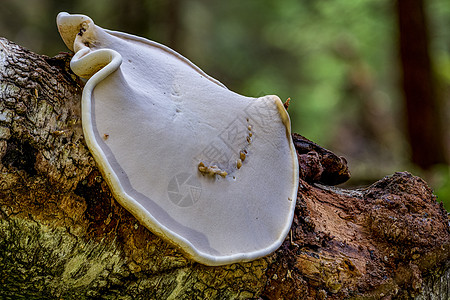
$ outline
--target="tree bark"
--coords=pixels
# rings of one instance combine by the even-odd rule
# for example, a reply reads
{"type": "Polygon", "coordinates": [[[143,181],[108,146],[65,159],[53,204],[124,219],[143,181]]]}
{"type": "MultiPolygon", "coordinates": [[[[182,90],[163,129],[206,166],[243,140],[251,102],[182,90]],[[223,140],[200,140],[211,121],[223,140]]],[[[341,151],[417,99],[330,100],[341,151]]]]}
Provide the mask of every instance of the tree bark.
{"type": "Polygon", "coordinates": [[[187,260],[178,249],[152,234],[114,200],[84,142],[80,119],[80,97],[83,83],[69,71],[70,53],[51,58],[34,54],[4,39],[0,39],[0,254],[0,297],[4,299],[170,299],[337,299],[349,298],[374,299],[409,298],[426,299],[430,293],[443,299],[450,298],[450,233],[448,216],[424,181],[408,173],[398,173],[382,179],[366,189],[346,190],[324,185],[339,183],[349,177],[345,160],[298,135],[293,135],[301,167],[301,176],[294,220],[291,231],[282,246],[273,254],[255,261],[218,267],[209,267],[187,260]]]}

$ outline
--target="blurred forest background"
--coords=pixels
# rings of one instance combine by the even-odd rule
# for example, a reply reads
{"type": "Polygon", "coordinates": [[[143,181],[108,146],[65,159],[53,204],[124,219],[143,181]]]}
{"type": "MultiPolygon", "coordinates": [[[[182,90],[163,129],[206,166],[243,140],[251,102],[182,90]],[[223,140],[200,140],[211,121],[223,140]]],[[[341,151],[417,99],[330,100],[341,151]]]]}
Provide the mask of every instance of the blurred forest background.
{"type": "Polygon", "coordinates": [[[346,185],[359,188],[393,172],[406,170],[427,180],[446,207],[450,211],[450,172],[448,163],[450,154],[450,3],[446,0],[319,0],[315,1],[301,0],[111,0],[1,0],[0,21],[0,35],[36,52],[53,56],[62,51],[68,51],[59,36],[55,22],[56,14],[61,11],[86,14],[102,27],[143,36],[169,46],[184,55],[210,75],[218,79],[233,91],[250,96],[277,94],[282,100],[291,99],[289,110],[294,131],[347,158],[353,177],[346,185]]]}

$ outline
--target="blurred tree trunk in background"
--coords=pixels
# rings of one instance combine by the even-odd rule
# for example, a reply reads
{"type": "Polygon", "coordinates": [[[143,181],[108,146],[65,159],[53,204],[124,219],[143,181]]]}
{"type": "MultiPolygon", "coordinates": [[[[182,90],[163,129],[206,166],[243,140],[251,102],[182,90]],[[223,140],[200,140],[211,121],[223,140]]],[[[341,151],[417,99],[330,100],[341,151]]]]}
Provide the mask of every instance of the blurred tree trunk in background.
{"type": "Polygon", "coordinates": [[[412,162],[424,169],[428,169],[435,164],[444,163],[446,162],[443,138],[443,133],[439,107],[429,52],[429,38],[427,30],[427,20],[425,12],[423,0],[398,0],[396,7],[397,11],[399,34],[399,47],[403,81],[402,83],[406,106],[406,111],[408,135],[411,147],[412,155],[412,162]]]}
{"type": "Polygon", "coordinates": [[[129,0],[131,1],[117,0],[119,1],[114,1],[115,3],[117,15],[115,17],[117,26],[123,30],[121,31],[137,34],[142,34],[142,31],[146,29],[151,25],[152,19],[150,13],[145,4],[146,0],[129,0]]]}
{"type": "Polygon", "coordinates": [[[166,45],[175,50],[179,50],[179,32],[182,25],[180,24],[181,20],[180,12],[181,0],[170,0],[159,3],[149,3],[145,0],[116,0],[115,3],[117,13],[115,24],[122,29],[121,31],[141,36],[148,36],[148,31],[158,31],[159,25],[163,24],[160,28],[163,34],[166,45]],[[154,7],[159,5],[158,10],[154,7]]]}
{"type": "Polygon", "coordinates": [[[168,46],[171,48],[179,51],[179,29],[181,28],[180,11],[180,5],[181,0],[171,0],[169,1],[168,2],[168,10],[167,8],[168,16],[167,20],[168,34],[168,46]]]}

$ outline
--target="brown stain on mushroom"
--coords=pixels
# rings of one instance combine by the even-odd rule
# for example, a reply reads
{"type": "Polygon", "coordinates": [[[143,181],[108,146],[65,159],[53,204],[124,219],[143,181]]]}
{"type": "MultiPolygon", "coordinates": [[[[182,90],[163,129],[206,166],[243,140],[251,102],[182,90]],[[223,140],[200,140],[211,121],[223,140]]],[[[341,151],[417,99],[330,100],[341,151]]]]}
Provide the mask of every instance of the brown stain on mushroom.
{"type": "Polygon", "coordinates": [[[215,165],[209,166],[207,166],[202,162],[201,161],[198,165],[198,171],[204,175],[213,176],[218,175],[224,178],[229,174],[215,165]]]}
{"type": "Polygon", "coordinates": [[[236,166],[238,170],[239,169],[242,167],[242,161],[243,160],[239,159],[238,158],[236,166]]]}
{"type": "MultiPolygon", "coordinates": [[[[201,161],[197,166],[198,171],[204,175],[213,176],[218,175],[224,178],[228,175],[233,173],[233,170],[224,170],[216,165],[208,165],[201,161]]],[[[243,164],[247,157],[248,153],[247,148],[251,145],[252,141],[253,131],[252,133],[253,125],[248,124],[247,127],[248,132],[245,138],[247,143],[239,152],[239,157],[236,161],[235,168],[238,170],[242,168],[243,164]]],[[[249,118],[246,118],[247,124],[249,122],[249,118]]],[[[235,179],[234,175],[232,179],[235,179]]]]}

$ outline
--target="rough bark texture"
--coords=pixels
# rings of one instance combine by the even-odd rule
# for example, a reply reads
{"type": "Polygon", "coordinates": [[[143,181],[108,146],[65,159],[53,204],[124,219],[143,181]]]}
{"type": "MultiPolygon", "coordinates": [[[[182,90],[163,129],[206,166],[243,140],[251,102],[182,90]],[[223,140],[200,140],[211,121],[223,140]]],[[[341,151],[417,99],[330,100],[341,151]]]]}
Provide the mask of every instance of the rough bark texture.
{"type": "Polygon", "coordinates": [[[268,257],[251,262],[220,267],[209,267],[187,260],[180,251],[152,234],[114,200],[84,142],[80,122],[80,101],[81,83],[68,69],[69,54],[54,58],[36,55],[4,39],[0,39],[0,253],[0,299],[192,299],[341,299],[345,298],[374,299],[410,298],[429,299],[428,295],[443,299],[450,298],[450,235],[448,214],[436,201],[425,181],[408,173],[397,173],[381,180],[366,189],[350,191],[323,185],[339,183],[350,175],[344,160],[298,135],[294,136],[302,170],[295,216],[291,232],[279,250],[268,257]]]}

